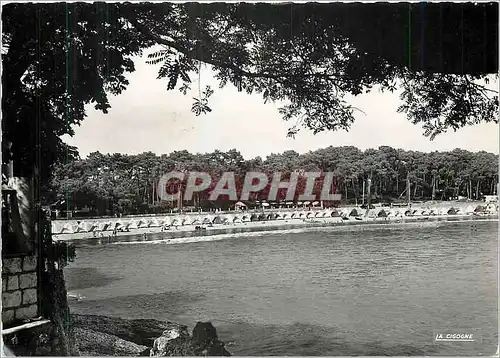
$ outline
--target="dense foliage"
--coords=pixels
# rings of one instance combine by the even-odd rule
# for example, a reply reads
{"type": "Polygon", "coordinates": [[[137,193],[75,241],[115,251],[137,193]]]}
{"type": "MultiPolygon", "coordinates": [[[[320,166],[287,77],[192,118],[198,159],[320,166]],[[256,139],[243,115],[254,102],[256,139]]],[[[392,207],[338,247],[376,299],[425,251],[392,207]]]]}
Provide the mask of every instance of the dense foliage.
{"type": "MultiPolygon", "coordinates": [[[[85,104],[92,104],[104,113],[109,109],[108,94],[120,94],[128,84],[126,74],[135,70],[131,58],[156,45],[163,48],[150,56],[150,62],[159,66],[158,78],[165,78],[167,90],[179,89],[184,92],[195,82],[202,66],[209,66],[215,73],[221,87],[231,83],[241,91],[260,94],[265,101],[285,101],[281,110],[284,120],[292,121],[289,136],[304,127],[314,131],[348,129],[353,121],[355,109],[344,99],[347,94],[357,95],[378,87],[391,91],[403,89],[401,110],[407,114],[409,120],[423,126],[426,135],[434,136],[447,130],[481,122],[497,121],[498,100],[495,92],[484,87],[484,80],[498,70],[498,4],[402,4],[310,4],[186,3],[11,3],[2,7],[2,94],[2,140],[12,142],[16,175],[25,176],[39,173],[42,184],[49,178],[54,163],[70,161],[76,157],[76,150],[65,145],[60,136],[73,133],[73,128],[85,119],[85,104]]],[[[198,115],[210,110],[208,99],[213,92],[212,88],[200,88],[191,110],[198,115]]]]}
{"type": "MultiPolygon", "coordinates": [[[[330,147],[302,154],[292,151],[286,151],[280,154],[271,154],[264,161],[259,157],[247,160],[236,150],[225,152],[218,151],[202,154],[193,154],[186,151],[179,151],[159,156],[150,152],[134,155],[92,153],[85,159],[57,166],[52,183],[59,200],[64,201],[63,207],[72,210],[86,207],[95,214],[160,212],[178,206],[178,202],[160,203],[155,192],[159,177],[167,171],[202,171],[210,173],[216,181],[224,171],[233,171],[239,179],[250,171],[258,171],[270,174],[279,171],[285,177],[295,171],[311,171],[334,172],[336,177],[334,188],[336,192],[342,194],[343,200],[361,203],[363,184],[370,177],[372,181],[371,192],[374,200],[393,200],[404,196],[407,177],[411,184],[411,198],[416,199],[428,199],[445,200],[451,197],[464,196],[471,199],[479,199],[484,195],[496,193],[498,177],[498,156],[487,152],[471,152],[459,149],[448,152],[436,152],[426,153],[396,149],[385,146],[364,151],[350,147],[330,147]]],[[[215,203],[208,200],[211,188],[193,196],[192,201],[186,201],[184,205],[208,208],[227,208],[235,203],[222,198],[215,203]]],[[[263,190],[249,198],[250,202],[261,199],[266,199],[267,191],[263,190]]],[[[305,185],[303,180],[297,185],[305,185]]],[[[301,193],[298,187],[297,194],[301,193]]]]}

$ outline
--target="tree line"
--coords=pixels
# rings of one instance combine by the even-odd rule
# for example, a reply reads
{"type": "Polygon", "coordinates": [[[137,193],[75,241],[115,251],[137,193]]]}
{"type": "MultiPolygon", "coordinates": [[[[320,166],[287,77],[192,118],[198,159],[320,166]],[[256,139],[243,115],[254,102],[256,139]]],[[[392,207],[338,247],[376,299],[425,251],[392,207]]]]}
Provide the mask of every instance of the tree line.
{"type": "MultiPolygon", "coordinates": [[[[411,200],[448,200],[461,196],[468,199],[479,200],[485,195],[497,194],[498,170],[498,155],[484,151],[474,152],[458,149],[446,152],[428,152],[408,151],[384,146],[363,151],[353,146],[336,147],[332,146],[302,154],[292,150],[270,154],[264,159],[257,157],[246,160],[236,148],[225,152],[219,150],[209,153],[191,153],[185,150],[159,155],[148,151],[137,155],[90,153],[87,158],[57,165],[54,169],[51,185],[51,195],[46,198],[46,203],[63,210],[84,210],[92,215],[137,214],[166,212],[183,208],[228,209],[235,203],[222,197],[215,201],[208,200],[212,187],[193,195],[190,201],[161,202],[157,190],[158,181],[163,174],[170,171],[192,172],[196,171],[209,173],[215,181],[223,172],[234,171],[239,191],[245,174],[251,171],[265,172],[271,179],[274,172],[281,172],[284,180],[293,172],[334,172],[335,178],[331,191],[342,195],[341,204],[362,204],[368,194],[373,202],[391,202],[406,199],[409,193],[411,200]]],[[[250,195],[248,204],[267,199],[267,189],[250,195]]],[[[305,182],[302,176],[296,186],[304,188],[305,182]]],[[[177,182],[178,188],[182,191],[186,180],[177,182]]],[[[280,191],[277,200],[283,200],[286,192],[280,191]]],[[[302,191],[298,188],[294,202],[302,191]]]]}

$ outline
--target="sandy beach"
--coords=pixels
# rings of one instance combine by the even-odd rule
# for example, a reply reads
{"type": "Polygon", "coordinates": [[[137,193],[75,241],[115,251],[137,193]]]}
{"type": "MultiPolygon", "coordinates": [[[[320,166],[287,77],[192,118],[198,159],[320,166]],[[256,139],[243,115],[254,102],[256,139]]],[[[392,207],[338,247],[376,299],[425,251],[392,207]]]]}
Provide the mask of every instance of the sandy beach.
{"type": "Polygon", "coordinates": [[[307,219],[296,219],[243,222],[239,223],[204,225],[204,229],[196,230],[194,225],[178,226],[172,226],[166,229],[159,227],[151,227],[132,229],[128,231],[118,231],[114,233],[110,231],[91,233],[93,232],[84,232],[53,235],[55,241],[64,241],[79,244],[103,244],[131,242],[156,241],[176,243],[183,243],[221,239],[228,235],[237,235],[255,233],[260,233],[268,231],[302,229],[328,227],[333,226],[338,228],[365,225],[404,224],[423,222],[463,221],[484,220],[498,220],[498,214],[482,214],[480,215],[445,215],[423,216],[357,218],[353,217],[346,219],[338,217],[307,219]]]}

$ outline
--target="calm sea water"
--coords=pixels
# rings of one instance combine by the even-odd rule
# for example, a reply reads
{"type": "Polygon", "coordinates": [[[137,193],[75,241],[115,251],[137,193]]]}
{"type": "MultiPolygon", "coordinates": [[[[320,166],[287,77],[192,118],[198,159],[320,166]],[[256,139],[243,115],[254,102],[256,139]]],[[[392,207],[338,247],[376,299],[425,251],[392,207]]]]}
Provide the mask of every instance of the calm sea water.
{"type": "Polygon", "coordinates": [[[65,270],[69,290],[84,296],[83,300],[71,304],[74,313],[112,315],[127,318],[150,318],[179,321],[191,327],[198,321],[211,320],[231,353],[238,355],[490,355],[496,352],[498,341],[498,225],[496,221],[482,222],[428,223],[342,229],[283,230],[270,233],[236,234],[224,240],[171,245],[148,243],[118,244],[77,248],[77,260],[65,270]],[[480,336],[477,342],[434,342],[435,329],[476,329],[480,336]]]}

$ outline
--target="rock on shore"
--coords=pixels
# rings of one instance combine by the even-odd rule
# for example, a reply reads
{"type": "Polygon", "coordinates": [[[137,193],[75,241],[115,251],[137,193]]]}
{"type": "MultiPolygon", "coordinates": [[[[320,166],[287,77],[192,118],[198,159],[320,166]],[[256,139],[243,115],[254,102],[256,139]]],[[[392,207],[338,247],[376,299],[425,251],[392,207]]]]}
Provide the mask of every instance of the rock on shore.
{"type": "Polygon", "coordinates": [[[152,319],[140,319],[130,320],[114,317],[73,314],[71,318],[75,336],[81,355],[90,356],[230,356],[223,343],[218,339],[215,327],[209,322],[198,322],[190,335],[186,326],[171,322],[165,322],[152,319]]]}

